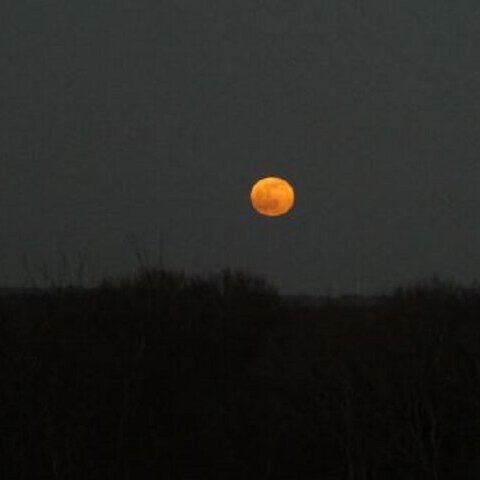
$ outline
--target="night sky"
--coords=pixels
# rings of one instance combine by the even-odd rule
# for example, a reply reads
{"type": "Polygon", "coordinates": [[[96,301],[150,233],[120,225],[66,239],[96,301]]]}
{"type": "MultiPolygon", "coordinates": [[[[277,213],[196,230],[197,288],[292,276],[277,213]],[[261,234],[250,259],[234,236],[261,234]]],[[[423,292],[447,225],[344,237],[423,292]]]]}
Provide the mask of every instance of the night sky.
{"type": "Polygon", "coordinates": [[[436,274],[466,283],[480,277],[480,3],[475,0],[370,0],[366,1],[272,0],[5,0],[0,3],[0,284],[17,285],[25,281],[24,255],[34,264],[55,268],[60,250],[72,257],[82,253],[91,265],[91,275],[123,273],[137,265],[128,236],[134,234],[154,256],[160,248],[165,266],[197,273],[232,267],[264,275],[284,293],[373,292],[436,274]],[[282,218],[262,218],[251,209],[248,192],[256,179],[270,174],[288,178],[296,189],[296,208],[282,218]]]}

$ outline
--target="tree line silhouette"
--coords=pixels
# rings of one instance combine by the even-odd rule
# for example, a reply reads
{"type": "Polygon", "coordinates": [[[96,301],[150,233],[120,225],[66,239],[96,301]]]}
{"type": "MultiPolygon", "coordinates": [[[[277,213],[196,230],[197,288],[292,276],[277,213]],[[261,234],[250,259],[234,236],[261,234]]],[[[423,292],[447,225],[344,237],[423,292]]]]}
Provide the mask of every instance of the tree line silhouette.
{"type": "Polygon", "coordinates": [[[427,480],[480,478],[480,290],[438,280],[420,283],[365,301],[324,297],[314,302],[286,299],[262,278],[231,270],[204,276],[190,276],[161,269],[144,268],[130,277],[106,280],[94,288],[63,288],[9,293],[0,298],[0,477],[7,479],[126,479],[143,478],[184,479],[427,480]]]}

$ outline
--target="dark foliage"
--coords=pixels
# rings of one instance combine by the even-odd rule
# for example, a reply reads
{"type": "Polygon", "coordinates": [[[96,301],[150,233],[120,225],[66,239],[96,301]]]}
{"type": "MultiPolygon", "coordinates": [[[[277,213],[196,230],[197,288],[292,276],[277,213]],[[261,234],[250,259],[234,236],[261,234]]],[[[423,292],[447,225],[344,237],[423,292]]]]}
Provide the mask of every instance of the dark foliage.
{"type": "Polygon", "coordinates": [[[468,289],[437,281],[396,290],[393,294],[367,301],[324,299],[314,302],[288,301],[262,280],[242,273],[228,271],[208,277],[190,277],[170,272],[145,269],[130,279],[106,281],[96,289],[62,289],[5,295],[0,301],[0,479],[174,479],[267,479],[427,480],[480,478],[480,352],[480,294],[475,288],[468,289]]]}

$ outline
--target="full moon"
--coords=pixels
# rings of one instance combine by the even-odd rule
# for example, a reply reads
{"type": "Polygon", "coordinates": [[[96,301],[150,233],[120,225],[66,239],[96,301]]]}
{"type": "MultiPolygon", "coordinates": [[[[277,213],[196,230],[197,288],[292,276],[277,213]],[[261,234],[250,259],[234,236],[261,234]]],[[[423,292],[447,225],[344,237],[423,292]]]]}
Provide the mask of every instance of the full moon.
{"type": "Polygon", "coordinates": [[[288,181],[278,177],[266,177],[257,181],[253,186],[250,193],[250,197],[253,208],[259,213],[266,216],[274,217],[283,215],[290,211],[294,204],[294,190],[288,181]]]}

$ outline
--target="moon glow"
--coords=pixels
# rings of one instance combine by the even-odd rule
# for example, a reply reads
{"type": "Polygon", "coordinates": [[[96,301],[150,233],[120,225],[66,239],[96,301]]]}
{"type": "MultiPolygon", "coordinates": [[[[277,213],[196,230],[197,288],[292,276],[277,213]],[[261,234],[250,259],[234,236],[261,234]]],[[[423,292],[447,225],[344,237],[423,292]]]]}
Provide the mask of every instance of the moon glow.
{"type": "Polygon", "coordinates": [[[288,181],[278,177],[266,177],[257,181],[253,186],[250,193],[251,202],[253,207],[259,214],[272,217],[280,216],[285,214],[293,208],[295,197],[294,190],[288,181]]]}

